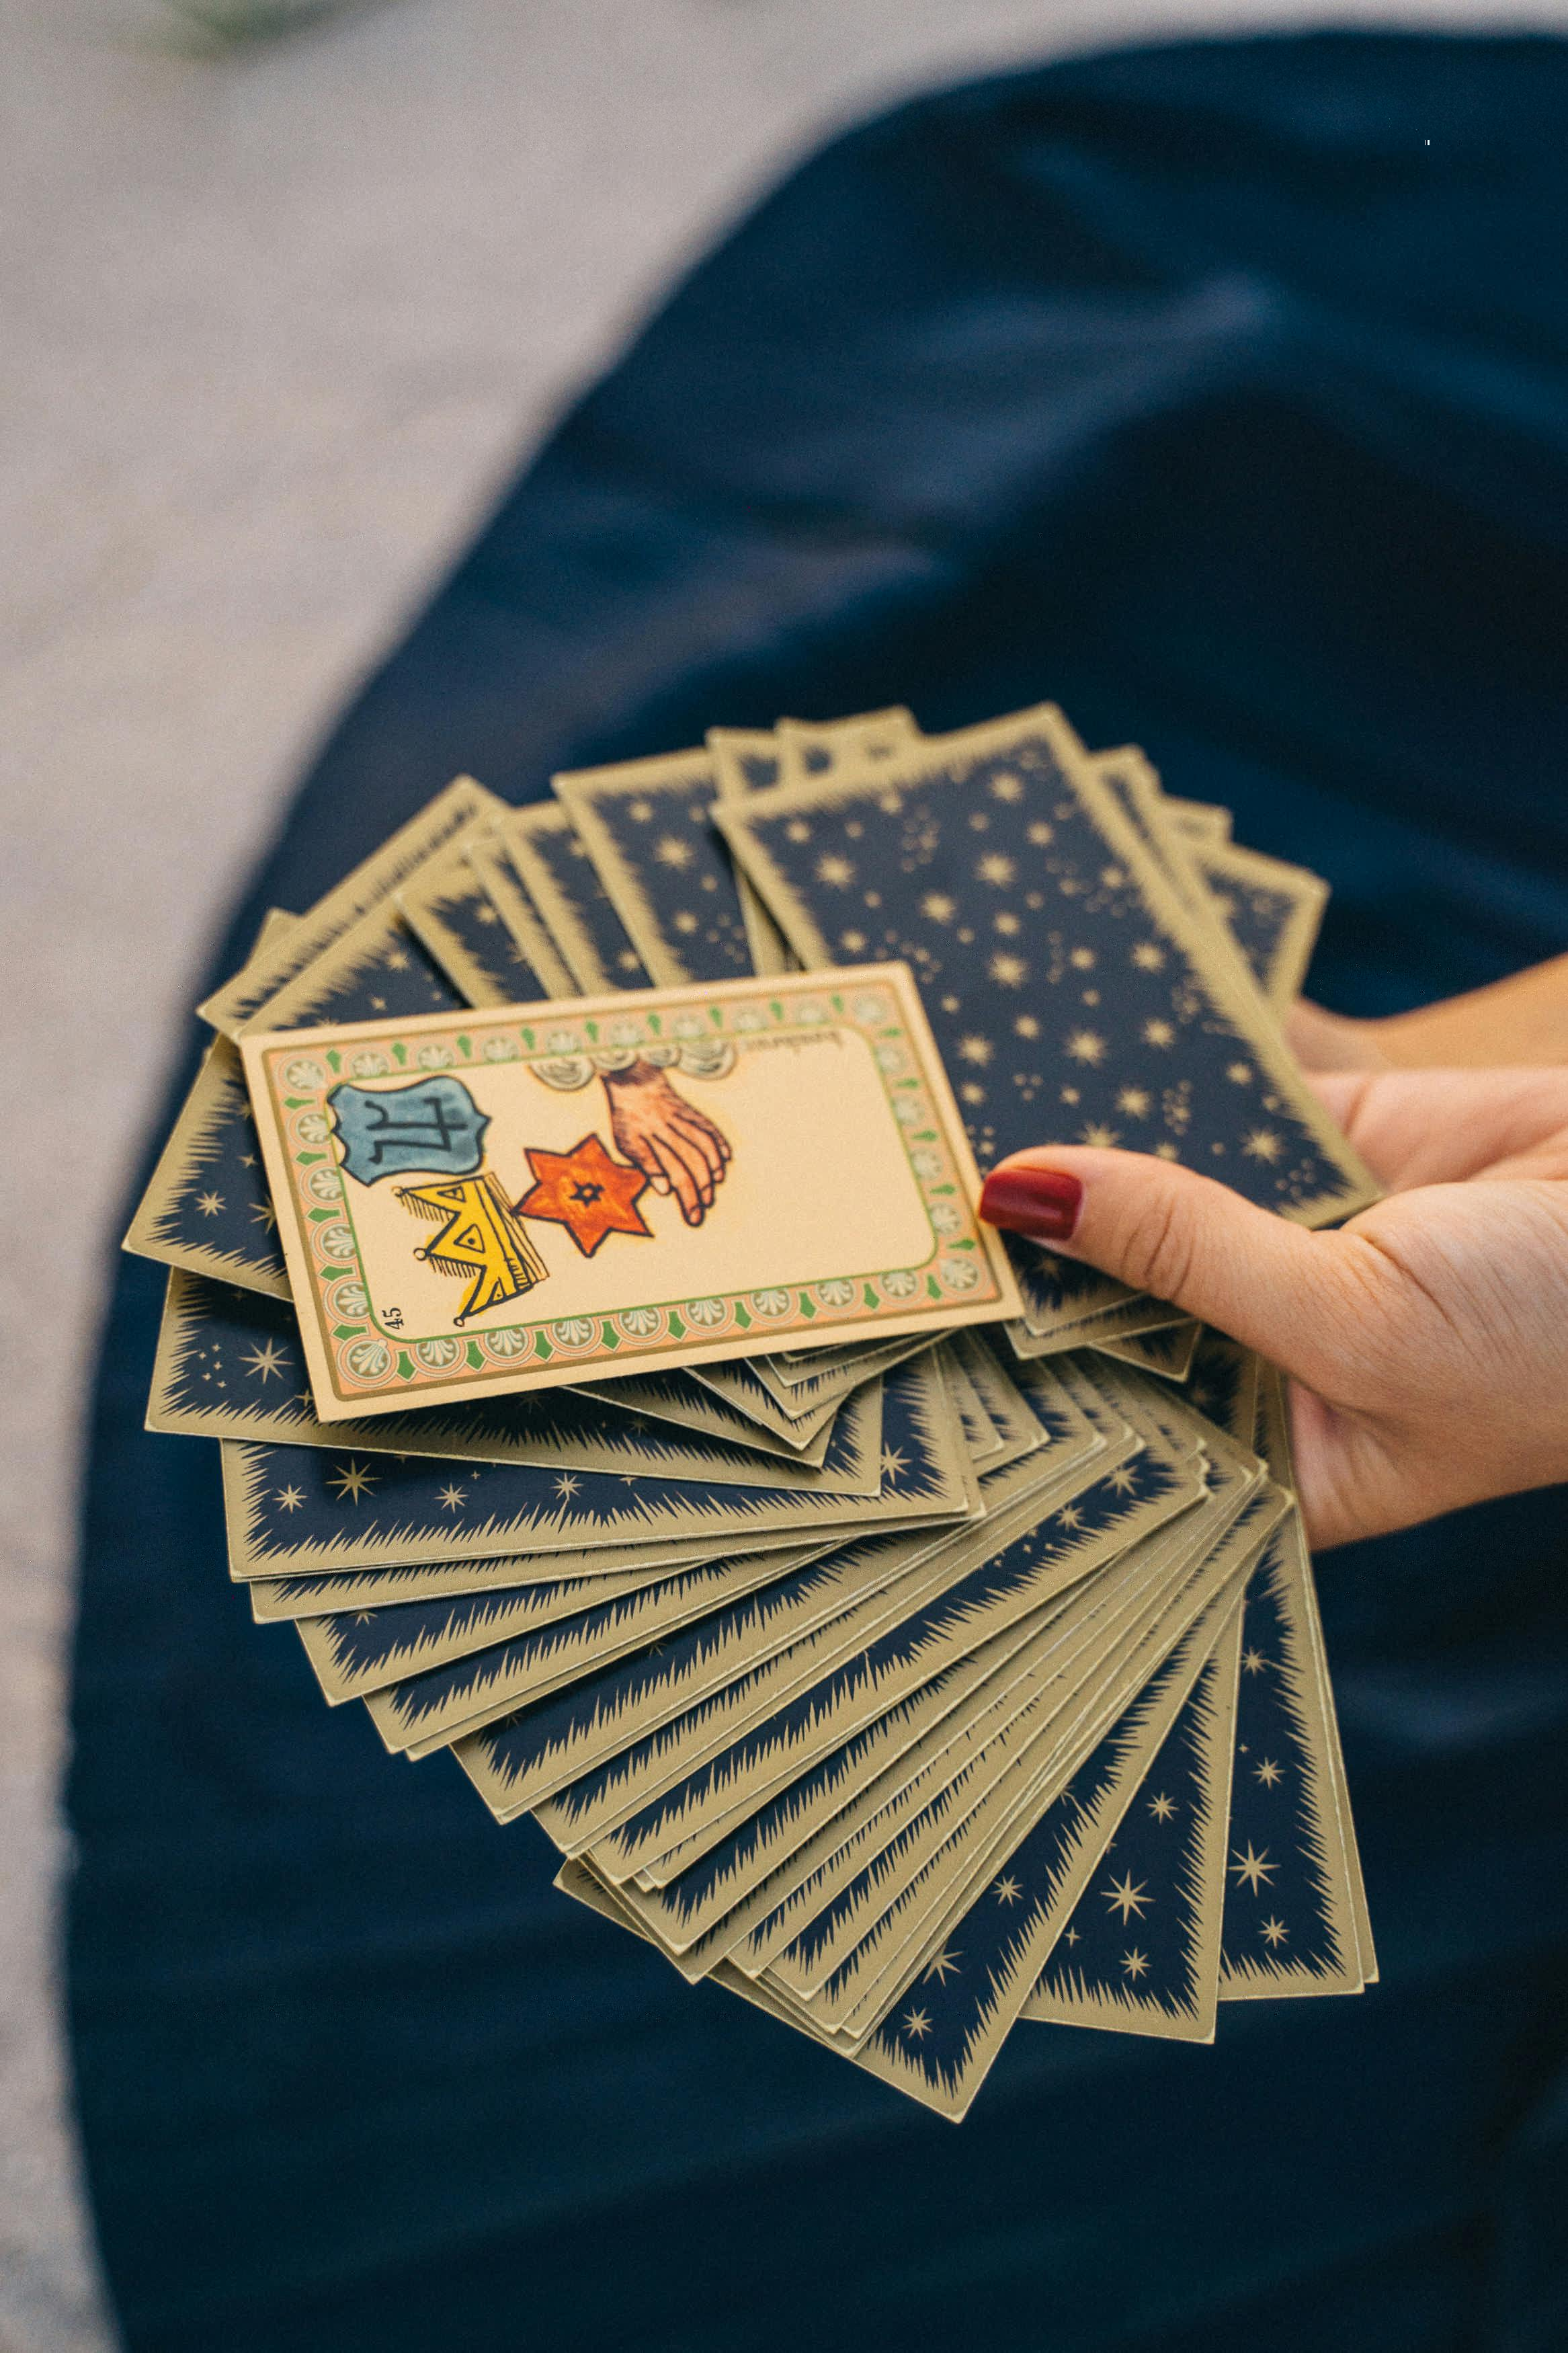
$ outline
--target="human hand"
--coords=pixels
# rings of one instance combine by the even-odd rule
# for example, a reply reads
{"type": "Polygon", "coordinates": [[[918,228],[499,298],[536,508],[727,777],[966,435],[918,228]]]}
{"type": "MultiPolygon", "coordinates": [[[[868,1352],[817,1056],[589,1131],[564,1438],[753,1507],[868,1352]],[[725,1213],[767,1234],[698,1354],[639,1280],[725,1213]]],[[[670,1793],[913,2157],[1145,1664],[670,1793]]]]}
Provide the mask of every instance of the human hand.
{"type": "Polygon", "coordinates": [[[614,1140],[623,1157],[640,1169],[657,1193],[676,1195],[686,1222],[693,1228],[701,1224],[731,1155],[730,1145],[713,1122],[681,1095],[663,1071],[639,1060],[627,1071],[604,1075],[614,1140]]]}
{"type": "Polygon", "coordinates": [[[1568,1479],[1568,1070],[1320,1071],[1310,1082],[1389,1193],[1335,1232],[1310,1233],[1181,1166],[1120,1151],[1051,1146],[1012,1155],[987,1177],[981,1209],[991,1223],[1028,1234],[1218,1326],[1289,1373],[1298,1490],[1310,1541],[1322,1547],[1384,1532],[1495,1495],[1568,1479]]]}

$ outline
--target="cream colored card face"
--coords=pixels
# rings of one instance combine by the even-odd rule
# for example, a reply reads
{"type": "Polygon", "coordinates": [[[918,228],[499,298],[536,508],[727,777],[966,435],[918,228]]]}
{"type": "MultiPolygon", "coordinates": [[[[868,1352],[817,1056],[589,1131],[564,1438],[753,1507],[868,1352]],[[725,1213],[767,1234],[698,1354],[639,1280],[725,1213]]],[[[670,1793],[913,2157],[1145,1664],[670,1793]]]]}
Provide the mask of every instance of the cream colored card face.
{"type": "Polygon", "coordinates": [[[908,969],[883,965],[575,1001],[245,1036],[241,1047],[320,1419],[334,1420],[798,1347],[817,1340],[866,1342],[1016,1316],[1019,1304],[999,1238],[977,1219],[978,1175],[908,969]],[[700,1194],[681,1178],[702,1155],[709,1176],[700,1194]]]}

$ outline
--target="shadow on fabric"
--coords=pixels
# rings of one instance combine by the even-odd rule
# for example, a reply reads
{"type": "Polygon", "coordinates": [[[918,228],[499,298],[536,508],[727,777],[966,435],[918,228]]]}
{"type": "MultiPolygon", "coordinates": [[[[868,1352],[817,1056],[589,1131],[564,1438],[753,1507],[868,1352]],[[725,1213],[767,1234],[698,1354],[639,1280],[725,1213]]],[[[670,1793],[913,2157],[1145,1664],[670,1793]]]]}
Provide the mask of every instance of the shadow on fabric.
{"type": "MultiPolygon", "coordinates": [[[[1384,1980],[1362,2000],[1231,2008],[1213,2051],[1024,2026],[959,2132],[659,1960],[552,1891],[543,1840],[492,1824],[453,1765],[388,1759],[361,1711],[324,1709],[300,1652],[226,1584],[216,1451],[142,1431],[162,1278],[131,1261],[120,1269],[97,1402],[75,1694],[70,2000],[82,2126],[103,2253],[131,2353],[426,2353],[432,2345],[647,2353],[1099,2353],[1543,2350],[1568,2337],[1564,1742],[1568,1723],[1568,1533],[1561,1493],[1518,1499],[1326,1560],[1321,1583],[1384,1980]]],[[[900,108],[812,160],[700,267],[547,446],[325,748],[228,939],[231,964],[265,903],[300,906],[461,767],[520,801],[542,796],[553,768],[678,747],[705,729],[907,702],[934,729],[1056,696],[1091,741],[1146,744],[1173,790],[1232,804],[1242,840],[1318,867],[1335,888],[1311,987],[1342,1011],[1395,1010],[1560,951],[1568,936],[1568,44],[1340,36],[1167,47],[995,79],[900,108]]]]}

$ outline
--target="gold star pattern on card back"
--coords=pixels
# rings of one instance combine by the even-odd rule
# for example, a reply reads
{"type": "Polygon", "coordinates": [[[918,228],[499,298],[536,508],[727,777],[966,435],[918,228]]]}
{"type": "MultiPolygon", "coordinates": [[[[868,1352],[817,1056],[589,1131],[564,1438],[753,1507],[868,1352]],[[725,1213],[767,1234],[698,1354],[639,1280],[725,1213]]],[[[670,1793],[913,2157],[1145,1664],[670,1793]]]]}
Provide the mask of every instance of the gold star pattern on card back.
{"type": "Polygon", "coordinates": [[[341,1498],[357,1504],[375,1485],[375,1475],[352,1459],[333,1475],[333,1483],[341,1498]]]}
{"type": "Polygon", "coordinates": [[[1149,1957],[1135,1947],[1123,1954],[1121,1965],[1126,1975],[1135,1982],[1149,1971],[1149,1957]]]}
{"type": "Polygon", "coordinates": [[[1154,1818],[1163,1823],[1173,1819],[1177,1810],[1174,1801],[1165,1793],[1162,1792],[1155,1795],[1150,1801],[1148,1810],[1154,1818]]]}
{"type": "Polygon", "coordinates": [[[1279,1785],[1282,1778],[1281,1767],[1274,1759],[1265,1757],[1255,1768],[1256,1778],[1265,1787],[1271,1788],[1279,1785]]]}
{"type": "Polygon", "coordinates": [[[945,1947],[935,1955],[923,1974],[928,1981],[933,1978],[940,1984],[945,1985],[949,1978],[959,1974],[958,1964],[961,1956],[949,1947],[945,1947]]]}
{"type": "Polygon", "coordinates": [[[275,1374],[280,1377],[287,1360],[284,1353],[271,1338],[256,1345],[242,1360],[247,1368],[264,1382],[275,1374]]]}
{"type": "Polygon", "coordinates": [[[1013,1875],[1009,1873],[1002,1876],[994,1883],[993,1891],[1000,1903],[1008,1905],[1016,1905],[1021,1898],[1022,1890],[1019,1881],[1013,1875]]]}
{"type": "Polygon", "coordinates": [[[915,2007],[906,2013],[902,2022],[905,2031],[912,2040],[922,2040],[930,2032],[931,2021],[929,2013],[921,2008],[915,2007]]]}
{"type": "Polygon", "coordinates": [[[196,1206],[201,1214],[209,1218],[218,1215],[225,1207],[224,1197],[215,1191],[207,1191],[198,1197],[196,1206]]]}
{"type": "Polygon", "coordinates": [[[1255,1647],[1248,1647],[1243,1653],[1241,1663],[1242,1671],[1250,1675],[1256,1675],[1267,1668],[1269,1661],[1255,1647]]]}
{"type": "Polygon", "coordinates": [[[1287,1940],[1289,1933],[1284,1924],[1272,1915],[1261,1926],[1259,1932],[1273,1951],[1282,1943],[1287,1940]]]}
{"type": "Polygon", "coordinates": [[[303,1491],[290,1483],[276,1493],[275,1500],[282,1510],[292,1512],[301,1507],[304,1502],[303,1491]]]}
{"type": "Polygon", "coordinates": [[[1110,1886],[1100,1892],[1110,1909],[1118,1913],[1123,1926],[1131,1915],[1142,1917],[1153,1899],[1147,1894],[1147,1883],[1134,1883],[1129,1870],[1121,1880],[1113,1879],[1110,1886]]]}
{"type": "Polygon", "coordinates": [[[1244,1853],[1233,1857],[1230,1867],[1237,1876],[1238,1884],[1246,1884],[1253,1894],[1260,1893],[1262,1886],[1272,1879],[1279,1866],[1268,1861],[1268,1849],[1257,1853],[1249,1839],[1244,1853]]]}
{"type": "Polygon", "coordinates": [[[535,1185],[516,1205],[517,1215],[563,1225],[583,1255],[591,1257],[612,1232],[651,1238],[651,1230],[635,1206],[649,1182],[640,1170],[614,1159],[597,1134],[590,1133],[563,1155],[529,1147],[527,1156],[535,1185]]]}
{"type": "Polygon", "coordinates": [[[450,1482],[438,1491],[439,1501],[444,1507],[454,1512],[461,1508],[466,1500],[466,1490],[455,1482],[450,1482]]]}

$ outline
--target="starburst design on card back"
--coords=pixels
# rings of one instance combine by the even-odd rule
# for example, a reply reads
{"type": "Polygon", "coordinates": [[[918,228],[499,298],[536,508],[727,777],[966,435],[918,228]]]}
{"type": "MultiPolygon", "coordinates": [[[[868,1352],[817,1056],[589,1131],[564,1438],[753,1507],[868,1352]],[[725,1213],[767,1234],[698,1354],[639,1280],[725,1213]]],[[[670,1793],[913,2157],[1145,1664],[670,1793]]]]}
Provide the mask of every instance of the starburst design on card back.
{"type": "Polygon", "coordinates": [[[1264,1849],[1260,1853],[1255,1851],[1249,1839],[1244,1852],[1233,1857],[1230,1867],[1237,1876],[1238,1884],[1246,1884],[1253,1894],[1260,1893],[1263,1885],[1272,1880],[1279,1867],[1268,1861],[1268,1849],[1264,1849]]]}
{"type": "Polygon", "coordinates": [[[1110,1909],[1117,1913],[1124,1926],[1130,1916],[1142,1917],[1153,1899],[1147,1894],[1147,1882],[1134,1883],[1131,1871],[1127,1871],[1120,1880],[1112,1879],[1110,1886],[1100,1891],[1110,1909]]]}
{"type": "Polygon", "coordinates": [[[352,1459],[333,1475],[332,1483],[341,1498],[358,1504],[375,1485],[375,1474],[352,1459]]]}
{"type": "Polygon", "coordinates": [[[285,1354],[274,1340],[268,1338],[265,1343],[258,1344],[242,1360],[247,1369],[264,1383],[275,1374],[280,1377],[287,1361],[285,1354]]]}

